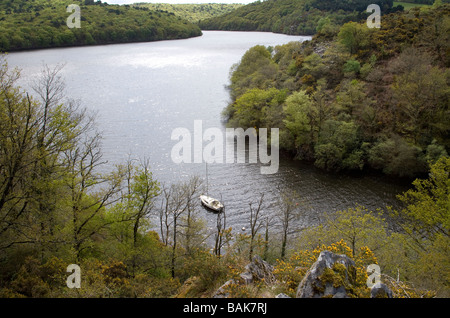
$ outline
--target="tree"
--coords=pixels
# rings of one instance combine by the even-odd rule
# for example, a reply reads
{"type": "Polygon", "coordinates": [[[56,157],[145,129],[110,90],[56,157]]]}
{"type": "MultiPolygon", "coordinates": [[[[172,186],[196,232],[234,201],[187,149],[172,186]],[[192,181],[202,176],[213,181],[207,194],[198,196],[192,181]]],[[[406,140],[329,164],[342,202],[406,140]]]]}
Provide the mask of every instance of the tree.
{"type": "Polygon", "coordinates": [[[415,144],[423,147],[431,142],[432,138],[439,138],[441,141],[450,127],[448,124],[450,117],[448,108],[449,96],[449,91],[447,83],[449,76],[449,71],[440,69],[439,67],[429,65],[430,58],[426,55],[421,58],[421,53],[414,49],[410,49],[401,54],[402,58],[398,64],[405,64],[406,69],[403,72],[398,65],[399,71],[391,87],[392,92],[395,104],[398,111],[398,128],[399,132],[408,134],[415,144]]]}
{"type": "Polygon", "coordinates": [[[323,77],[325,74],[326,67],[322,59],[318,54],[314,53],[312,53],[305,58],[302,65],[302,69],[303,73],[312,76],[312,78],[316,81],[323,77]]]}
{"type": "Polygon", "coordinates": [[[31,196],[26,186],[31,178],[36,161],[36,143],[34,139],[39,128],[40,122],[40,113],[38,103],[18,90],[15,86],[20,73],[16,70],[10,72],[3,55],[0,59],[0,147],[0,209],[1,221],[0,225],[1,245],[2,249],[8,248],[15,244],[34,242],[31,238],[27,238],[20,234],[23,221],[27,219],[27,215],[30,213],[28,207],[31,196]]]}
{"type": "MultiPolygon", "coordinates": [[[[182,187],[179,185],[171,185],[169,190],[167,190],[165,196],[168,200],[167,204],[164,206],[168,209],[165,211],[166,215],[172,219],[172,237],[171,270],[171,274],[174,279],[175,276],[175,267],[177,247],[177,241],[179,230],[178,228],[180,219],[182,215],[185,211],[186,206],[185,199],[182,187]]],[[[171,223],[167,223],[166,227],[169,231],[170,224],[171,223]]],[[[169,235],[168,230],[166,235],[169,235]]]]}
{"type": "Polygon", "coordinates": [[[232,228],[226,228],[226,208],[225,206],[221,212],[222,213],[217,213],[216,227],[217,231],[215,235],[215,237],[214,254],[220,258],[221,255],[222,247],[229,243],[231,239],[231,232],[232,228]]]}
{"type": "Polygon", "coordinates": [[[19,73],[8,71],[6,64],[2,64],[1,72],[0,133],[1,152],[0,159],[1,183],[0,194],[1,234],[6,235],[1,248],[5,249],[17,244],[31,244],[40,249],[42,253],[67,245],[73,247],[74,260],[79,260],[82,252],[91,248],[92,238],[100,233],[108,224],[104,217],[105,207],[117,201],[116,194],[120,191],[122,176],[121,170],[114,171],[107,175],[102,175],[96,171],[103,164],[99,147],[100,136],[95,130],[94,117],[75,103],[70,101],[62,103],[64,84],[59,74],[61,66],[51,69],[45,66],[42,74],[33,85],[35,91],[42,100],[39,102],[19,91],[14,85],[19,73]]]}
{"type": "Polygon", "coordinates": [[[448,282],[450,278],[448,270],[450,263],[449,259],[450,233],[450,182],[449,178],[450,170],[450,158],[443,157],[430,167],[429,177],[425,179],[416,179],[413,183],[413,188],[398,196],[400,201],[404,203],[404,208],[400,210],[389,210],[394,217],[395,223],[402,231],[396,237],[396,241],[401,243],[399,255],[409,255],[401,264],[405,276],[414,281],[416,285],[425,288],[436,290],[441,297],[448,297],[449,293],[448,282]]]}
{"type": "Polygon", "coordinates": [[[256,88],[249,90],[239,97],[232,106],[234,114],[233,119],[229,121],[229,126],[241,127],[245,129],[252,127],[259,128],[271,128],[273,123],[278,121],[273,119],[272,110],[277,110],[284,101],[286,93],[275,88],[267,90],[256,88]]]}
{"type": "Polygon", "coordinates": [[[305,91],[300,91],[294,93],[287,98],[283,108],[285,115],[284,123],[289,133],[289,135],[293,137],[294,141],[294,149],[298,149],[302,145],[308,145],[313,142],[311,135],[311,131],[313,131],[313,127],[311,127],[311,123],[310,116],[313,109],[310,98],[305,91]]]}
{"type": "Polygon", "coordinates": [[[369,246],[374,251],[384,244],[383,240],[386,240],[386,230],[387,232],[385,221],[378,214],[358,205],[354,208],[350,208],[346,210],[337,212],[326,221],[328,230],[332,232],[335,238],[339,237],[348,242],[351,248],[353,257],[356,255],[356,251],[363,246],[369,246]],[[376,241],[372,240],[376,237],[376,241]]]}
{"type": "Polygon", "coordinates": [[[354,119],[356,124],[361,127],[360,132],[370,138],[376,133],[376,112],[374,108],[376,104],[368,95],[366,91],[366,83],[356,79],[341,82],[341,90],[337,93],[335,107],[340,110],[341,113],[344,112],[350,115],[354,119]]]}
{"type": "Polygon", "coordinates": [[[300,211],[298,210],[300,202],[299,203],[300,199],[295,191],[291,190],[279,190],[279,197],[277,203],[279,209],[278,214],[279,221],[281,222],[282,228],[281,254],[280,256],[283,260],[286,254],[287,239],[291,222],[299,216],[300,211]]]}
{"type": "Polygon", "coordinates": [[[105,208],[114,203],[120,200],[120,196],[116,196],[120,193],[123,177],[123,169],[118,168],[117,170],[107,174],[98,173],[97,169],[104,164],[100,148],[100,134],[87,130],[91,135],[87,136],[74,147],[65,152],[65,158],[67,173],[65,181],[65,185],[69,191],[69,195],[67,205],[71,211],[71,221],[66,225],[71,229],[72,235],[70,240],[75,252],[75,261],[79,260],[83,251],[88,249],[93,236],[97,234],[110,223],[104,217],[105,208]]]}
{"type": "Polygon", "coordinates": [[[15,82],[20,77],[17,71],[10,72],[3,60],[0,73],[1,81],[1,110],[0,139],[2,152],[0,158],[1,183],[0,194],[0,210],[3,215],[1,233],[7,234],[10,230],[17,231],[12,242],[6,238],[4,247],[9,247],[20,242],[39,245],[46,244],[56,245],[67,242],[65,237],[57,229],[64,213],[56,208],[67,198],[66,183],[70,164],[66,155],[76,148],[85,134],[94,127],[93,118],[73,102],[62,103],[64,85],[59,75],[60,65],[53,70],[46,67],[33,87],[41,101],[35,100],[15,87],[15,82]],[[30,225],[29,231],[23,229],[30,225]]]}
{"type": "Polygon", "coordinates": [[[358,126],[353,122],[348,122],[332,120],[331,119],[324,122],[319,140],[315,146],[315,165],[320,168],[331,171],[338,171],[342,169],[347,169],[351,170],[362,169],[364,164],[362,151],[359,147],[360,142],[358,132],[358,126]]]}
{"type": "Polygon", "coordinates": [[[257,202],[257,206],[255,210],[252,206],[252,203],[249,203],[250,215],[250,239],[249,256],[249,260],[252,261],[254,248],[254,242],[260,228],[261,228],[262,224],[261,220],[260,219],[260,214],[263,202],[264,196],[264,194],[261,194],[259,201],[257,202]]]}
{"type": "Polygon", "coordinates": [[[450,167],[450,157],[443,157],[431,166],[428,179],[417,179],[413,182],[414,188],[407,191],[398,197],[407,207],[400,211],[395,211],[395,215],[401,217],[402,221],[400,224],[404,231],[409,235],[414,237],[418,247],[424,250],[427,250],[426,240],[434,241],[440,236],[446,239],[450,239],[450,183],[449,179],[450,167]]]}
{"type": "Polygon", "coordinates": [[[422,153],[422,149],[406,142],[403,138],[397,135],[393,135],[392,137],[386,139],[382,139],[375,143],[372,148],[368,150],[368,161],[371,166],[376,169],[381,169],[385,174],[392,175],[406,176],[410,177],[419,173],[423,173],[426,169],[426,165],[422,153]]]}
{"type": "Polygon", "coordinates": [[[164,243],[172,245],[171,262],[171,273],[174,278],[175,274],[177,255],[177,251],[179,240],[179,235],[184,236],[184,242],[185,248],[188,252],[198,241],[199,235],[201,242],[204,238],[199,228],[194,216],[198,202],[199,192],[202,183],[200,178],[194,176],[187,181],[173,184],[169,187],[163,187],[162,192],[163,196],[160,211],[160,226],[164,243]],[[170,231],[172,235],[172,242],[169,241],[169,235],[170,231]],[[185,230],[179,230],[180,227],[185,230]]]}
{"type": "Polygon", "coordinates": [[[359,61],[354,59],[351,59],[347,61],[344,66],[343,71],[346,73],[353,75],[353,76],[359,74],[359,73],[361,69],[361,65],[359,61]]]}
{"type": "Polygon", "coordinates": [[[368,44],[368,38],[370,30],[368,29],[366,25],[354,22],[350,22],[343,25],[340,30],[338,34],[338,39],[339,43],[343,45],[343,46],[351,55],[358,54],[360,50],[363,50],[368,44]]]}
{"type": "MultiPolygon", "coordinates": [[[[129,186],[129,200],[128,204],[133,208],[134,214],[131,219],[134,219],[133,234],[133,246],[136,247],[141,221],[149,216],[154,207],[154,200],[160,193],[159,183],[153,179],[152,173],[150,169],[148,160],[143,161],[139,167],[136,167],[132,178],[132,182],[129,186]]],[[[130,170],[130,165],[128,165],[128,166],[130,170]]]]}
{"type": "Polygon", "coordinates": [[[277,67],[271,58],[271,54],[266,47],[259,45],[249,49],[244,55],[241,60],[240,63],[233,66],[231,76],[231,83],[230,87],[232,90],[232,100],[234,101],[238,97],[245,93],[247,90],[255,88],[264,89],[269,88],[271,82],[275,76],[277,67]]]}
{"type": "Polygon", "coordinates": [[[204,220],[198,216],[198,209],[200,205],[200,200],[197,200],[201,194],[202,180],[197,176],[189,177],[189,180],[182,185],[184,191],[184,195],[186,199],[185,215],[183,217],[183,222],[181,234],[182,234],[184,249],[186,251],[186,255],[191,256],[192,252],[203,244],[207,236],[205,232],[206,226],[204,220]]]}

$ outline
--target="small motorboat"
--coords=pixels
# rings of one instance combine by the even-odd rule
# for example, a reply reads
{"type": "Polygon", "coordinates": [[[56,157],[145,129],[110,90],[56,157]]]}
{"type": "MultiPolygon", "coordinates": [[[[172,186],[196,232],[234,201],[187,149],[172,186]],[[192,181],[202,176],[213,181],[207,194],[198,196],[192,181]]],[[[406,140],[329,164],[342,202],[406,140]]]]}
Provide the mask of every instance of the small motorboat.
{"type": "Polygon", "coordinates": [[[217,200],[211,197],[205,195],[201,195],[200,198],[201,201],[204,206],[216,212],[220,212],[222,211],[224,207],[222,203],[221,203],[217,200]]]}

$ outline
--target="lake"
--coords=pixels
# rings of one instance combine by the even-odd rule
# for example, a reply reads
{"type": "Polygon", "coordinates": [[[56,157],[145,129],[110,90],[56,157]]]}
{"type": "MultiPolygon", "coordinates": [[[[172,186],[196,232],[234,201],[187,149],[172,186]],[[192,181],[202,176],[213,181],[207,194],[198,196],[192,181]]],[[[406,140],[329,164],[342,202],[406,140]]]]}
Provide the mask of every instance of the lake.
{"type": "MultiPolygon", "coordinates": [[[[149,158],[154,177],[162,183],[170,184],[194,175],[205,177],[205,163],[175,164],[171,157],[171,150],[177,142],[170,138],[175,128],[185,128],[194,133],[194,120],[201,120],[203,128],[219,128],[225,135],[225,126],[221,119],[221,112],[229,101],[228,86],[230,69],[250,47],[257,45],[274,46],[294,41],[305,41],[311,37],[295,36],[258,32],[203,31],[203,36],[191,39],[155,42],[53,49],[12,53],[8,55],[9,66],[22,68],[22,87],[28,87],[30,79],[39,74],[44,62],[51,67],[65,62],[63,73],[69,97],[80,100],[82,105],[98,113],[97,120],[99,130],[103,132],[103,146],[104,158],[111,164],[125,162],[129,156],[138,159],[149,158]]],[[[324,213],[345,209],[360,204],[370,209],[382,208],[388,205],[398,205],[395,195],[407,189],[407,185],[378,175],[352,176],[326,173],[307,164],[281,157],[279,169],[276,174],[260,174],[260,164],[222,163],[208,164],[208,184],[209,194],[222,199],[227,211],[227,225],[239,230],[248,226],[249,203],[257,201],[261,193],[265,193],[264,214],[275,213],[278,188],[294,188],[305,202],[301,216],[296,220],[293,231],[318,223],[324,213]]],[[[212,228],[216,218],[215,214],[202,210],[201,214],[212,228]]]]}

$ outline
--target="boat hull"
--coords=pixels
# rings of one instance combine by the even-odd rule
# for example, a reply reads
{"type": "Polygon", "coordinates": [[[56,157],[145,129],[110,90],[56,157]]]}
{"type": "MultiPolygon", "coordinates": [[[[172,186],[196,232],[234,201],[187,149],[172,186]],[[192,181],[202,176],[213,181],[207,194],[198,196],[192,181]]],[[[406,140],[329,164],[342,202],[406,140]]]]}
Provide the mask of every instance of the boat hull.
{"type": "Polygon", "coordinates": [[[220,212],[222,211],[224,207],[220,202],[213,198],[204,195],[203,194],[200,198],[202,205],[212,211],[216,212],[220,212]]]}

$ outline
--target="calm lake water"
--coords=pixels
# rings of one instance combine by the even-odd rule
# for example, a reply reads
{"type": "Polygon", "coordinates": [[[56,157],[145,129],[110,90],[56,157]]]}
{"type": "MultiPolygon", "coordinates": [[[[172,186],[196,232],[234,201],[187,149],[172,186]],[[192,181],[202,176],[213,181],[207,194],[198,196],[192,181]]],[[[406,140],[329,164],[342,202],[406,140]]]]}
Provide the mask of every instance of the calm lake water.
{"type": "MultiPolygon", "coordinates": [[[[63,73],[69,97],[80,100],[82,105],[98,113],[97,121],[99,130],[103,132],[104,139],[103,146],[104,158],[111,163],[124,163],[130,155],[134,158],[149,158],[155,179],[163,183],[169,184],[193,175],[198,175],[205,179],[205,163],[175,164],[171,158],[171,149],[178,142],[170,139],[174,128],[187,128],[193,135],[194,129],[194,120],[202,120],[203,131],[209,127],[217,127],[225,134],[225,127],[220,114],[229,101],[228,85],[230,68],[239,61],[246,50],[255,45],[275,46],[293,41],[305,41],[308,37],[256,32],[205,31],[202,37],[182,40],[43,50],[8,54],[9,65],[22,69],[22,86],[27,87],[30,79],[39,74],[44,62],[51,67],[59,63],[65,63],[63,73]]],[[[280,158],[280,166],[277,174],[266,175],[260,174],[260,164],[208,164],[209,194],[222,199],[227,208],[227,225],[237,229],[248,225],[249,202],[257,202],[261,193],[265,193],[264,213],[274,213],[278,187],[296,189],[306,203],[302,215],[296,222],[294,230],[319,222],[322,213],[345,209],[358,204],[374,209],[397,204],[395,195],[407,189],[406,185],[378,176],[364,176],[358,177],[323,173],[312,166],[287,159],[280,158]]],[[[217,216],[202,210],[203,216],[212,227],[217,216]]]]}

